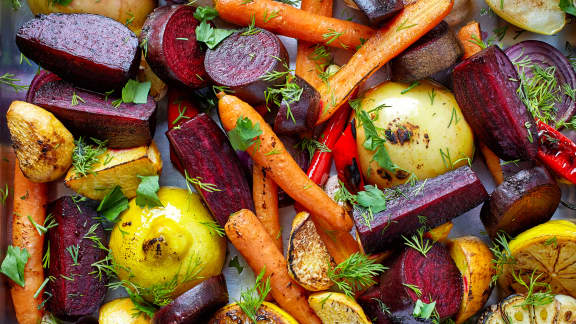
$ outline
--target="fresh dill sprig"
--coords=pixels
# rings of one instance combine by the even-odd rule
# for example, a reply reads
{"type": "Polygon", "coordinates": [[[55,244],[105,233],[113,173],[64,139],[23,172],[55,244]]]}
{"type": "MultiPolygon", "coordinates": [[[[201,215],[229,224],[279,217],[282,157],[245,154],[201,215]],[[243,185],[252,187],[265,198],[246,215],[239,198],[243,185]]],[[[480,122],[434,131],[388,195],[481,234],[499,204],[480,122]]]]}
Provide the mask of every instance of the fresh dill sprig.
{"type": "Polygon", "coordinates": [[[102,141],[92,138],[90,139],[97,145],[89,145],[84,141],[83,137],[79,137],[78,140],[75,140],[75,147],[72,156],[72,164],[75,170],[77,175],[81,175],[85,176],[90,173],[94,167],[99,161],[99,156],[103,154],[106,150],[106,141],[102,141]]]}
{"type": "Polygon", "coordinates": [[[351,255],[344,261],[328,271],[328,278],[343,292],[348,296],[352,296],[357,292],[372,285],[376,282],[373,278],[377,276],[384,271],[388,269],[387,268],[364,255],[358,252],[351,255]]]}
{"type": "Polygon", "coordinates": [[[414,24],[408,25],[408,19],[406,19],[397,27],[396,32],[400,32],[399,31],[411,28],[417,25],[418,24],[414,24]]]}
{"type": "Polygon", "coordinates": [[[278,87],[270,87],[265,90],[265,100],[267,107],[272,101],[276,106],[280,106],[283,102],[287,107],[286,118],[291,119],[295,124],[296,122],[292,112],[289,105],[299,101],[303,93],[303,88],[298,85],[297,83],[293,82],[291,77],[287,77],[285,82],[282,86],[278,87]]]}
{"type": "Polygon", "coordinates": [[[419,252],[424,256],[427,257],[427,253],[432,249],[433,245],[430,241],[424,238],[425,227],[422,227],[417,230],[417,233],[413,235],[409,238],[402,236],[407,246],[412,248],[419,252]]]}
{"type": "Polygon", "coordinates": [[[325,43],[326,45],[330,44],[336,40],[341,36],[343,35],[343,32],[338,32],[332,29],[329,29],[328,32],[323,34],[322,37],[325,41],[326,39],[325,43]]]}
{"type": "Polygon", "coordinates": [[[66,248],[66,250],[70,255],[73,261],[72,267],[73,266],[77,266],[79,265],[78,260],[80,247],[77,243],[76,245],[71,245],[66,248]]]}
{"type": "Polygon", "coordinates": [[[194,185],[195,187],[207,192],[211,192],[222,191],[218,188],[217,188],[215,184],[202,182],[202,178],[200,177],[190,177],[185,169],[185,176],[187,188],[189,192],[193,192],[192,191],[189,185],[190,184],[194,185]]]}
{"type": "Polygon", "coordinates": [[[515,258],[513,257],[508,244],[508,240],[506,234],[502,232],[499,232],[494,240],[494,245],[490,249],[494,255],[494,259],[492,260],[493,266],[497,272],[491,277],[491,284],[496,283],[499,277],[504,273],[504,269],[506,265],[516,264],[515,258]]]}
{"type": "Polygon", "coordinates": [[[530,306],[542,306],[547,305],[553,302],[555,297],[552,293],[550,285],[547,283],[541,282],[537,282],[543,274],[541,273],[535,276],[536,270],[531,273],[528,283],[523,279],[521,275],[514,272],[512,274],[517,283],[518,283],[527,289],[527,293],[523,302],[520,306],[527,308],[530,306]],[[545,288],[545,291],[536,291],[540,288],[545,288]]]}
{"type": "Polygon", "coordinates": [[[76,91],[74,90],[72,95],[71,104],[73,106],[75,106],[79,104],[79,101],[82,101],[80,102],[85,103],[85,100],[76,94],[76,91]]]}
{"type": "Polygon", "coordinates": [[[255,28],[255,17],[253,13],[251,16],[251,22],[247,30],[240,34],[242,36],[249,36],[254,35],[260,33],[261,30],[257,28],[255,28]]]}
{"type": "Polygon", "coordinates": [[[408,288],[414,292],[418,297],[420,297],[422,296],[422,292],[420,288],[416,285],[410,284],[405,284],[403,283],[402,285],[408,288]]]}
{"type": "Polygon", "coordinates": [[[307,151],[309,155],[309,159],[312,160],[313,157],[316,152],[316,151],[325,152],[331,152],[331,151],[327,146],[327,145],[314,139],[310,138],[303,138],[296,146],[299,150],[303,152],[307,151]]]}
{"type": "Polygon", "coordinates": [[[0,201],[3,206],[7,205],[6,204],[6,201],[9,195],[9,188],[7,183],[5,186],[5,189],[0,189],[0,201]]]}
{"type": "Polygon", "coordinates": [[[3,84],[11,87],[17,92],[28,89],[28,86],[24,85],[17,84],[16,82],[22,81],[19,79],[15,78],[15,74],[10,73],[6,73],[0,76],[0,84],[3,84]]]}
{"type": "Polygon", "coordinates": [[[213,233],[219,236],[220,237],[225,237],[226,234],[223,228],[217,223],[213,220],[209,220],[211,221],[206,221],[198,222],[201,224],[207,227],[211,233],[213,233]]]}
{"type": "Polygon", "coordinates": [[[237,303],[244,313],[250,318],[253,323],[257,322],[256,318],[259,308],[269,293],[271,289],[269,276],[263,284],[262,281],[265,274],[265,267],[257,277],[256,281],[254,286],[248,289],[241,292],[240,300],[237,301],[237,303]]]}

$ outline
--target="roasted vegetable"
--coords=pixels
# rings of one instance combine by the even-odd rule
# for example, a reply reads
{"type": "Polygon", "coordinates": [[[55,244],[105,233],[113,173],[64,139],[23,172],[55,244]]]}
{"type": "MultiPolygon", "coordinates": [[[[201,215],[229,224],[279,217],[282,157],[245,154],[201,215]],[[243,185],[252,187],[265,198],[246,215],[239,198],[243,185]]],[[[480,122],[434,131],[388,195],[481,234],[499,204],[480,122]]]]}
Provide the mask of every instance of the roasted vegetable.
{"type": "MultiPolygon", "coordinates": [[[[167,115],[168,129],[171,129],[180,125],[184,122],[196,116],[199,112],[194,101],[192,99],[184,90],[173,87],[168,91],[168,102],[167,115]]],[[[185,175],[184,169],[172,146],[170,146],[170,159],[172,163],[181,174],[185,175]]]]}
{"type": "Polygon", "coordinates": [[[317,232],[315,226],[307,212],[302,212],[297,214],[292,223],[292,227],[288,243],[287,259],[289,274],[296,282],[306,289],[312,291],[320,291],[328,289],[333,285],[328,276],[328,271],[335,265],[324,244],[317,232]]]}
{"type": "Polygon", "coordinates": [[[254,210],[252,193],[244,172],[236,155],[227,138],[215,122],[207,114],[201,114],[183,123],[179,128],[174,128],[167,132],[168,139],[189,177],[188,181],[195,185],[215,219],[221,226],[225,225],[230,214],[243,208],[254,210]]]}
{"type": "Polygon", "coordinates": [[[220,86],[228,87],[241,99],[253,105],[257,105],[267,102],[264,91],[269,87],[283,84],[287,75],[288,65],[288,54],[283,44],[277,36],[267,30],[255,29],[250,34],[245,30],[234,33],[219,44],[215,49],[206,51],[205,67],[208,74],[213,81],[220,86]]]}
{"type": "Polygon", "coordinates": [[[176,86],[185,86],[193,88],[199,88],[208,84],[208,78],[204,66],[205,48],[196,39],[195,31],[199,23],[194,17],[195,10],[193,6],[179,5],[157,7],[147,18],[139,38],[145,49],[146,60],[156,75],[166,82],[176,86]]]}
{"type": "Polygon", "coordinates": [[[140,82],[150,82],[151,84],[149,95],[153,97],[154,101],[158,102],[162,100],[166,95],[168,91],[168,86],[154,73],[149,65],[143,56],[141,61],[137,76],[137,80],[140,82]]]}
{"type": "Polygon", "coordinates": [[[274,122],[274,131],[278,134],[292,134],[301,133],[305,131],[312,130],[315,125],[320,113],[320,96],[317,90],[301,78],[295,75],[289,84],[296,84],[292,86],[300,92],[298,96],[291,98],[284,97],[282,101],[274,122]]]}
{"type": "Polygon", "coordinates": [[[60,121],[51,113],[35,105],[20,101],[13,101],[6,114],[8,128],[10,132],[12,143],[22,171],[27,178],[34,182],[47,182],[57,180],[63,176],[72,164],[72,153],[74,149],[74,139],[72,135],[60,121]]]}
{"type": "Polygon", "coordinates": [[[559,205],[561,197],[561,192],[555,180],[545,168],[537,166],[526,170],[523,170],[514,175],[507,178],[497,187],[483,206],[480,215],[482,221],[489,235],[493,238],[501,231],[514,236],[527,229],[550,220],[559,205]]]}
{"type": "Polygon", "coordinates": [[[387,205],[384,211],[374,214],[372,219],[365,220],[367,211],[355,208],[354,217],[359,237],[366,252],[371,253],[383,251],[390,248],[392,244],[401,243],[402,236],[408,236],[414,233],[422,226],[430,228],[437,226],[475,207],[484,201],[488,196],[484,187],[474,172],[466,166],[431,179],[417,182],[414,186],[406,185],[398,186],[387,195],[387,205]]]}
{"type": "Polygon", "coordinates": [[[453,76],[454,93],[457,101],[461,108],[465,118],[472,128],[476,136],[502,159],[507,161],[519,159],[535,159],[538,147],[538,136],[534,120],[517,94],[519,85],[517,72],[505,53],[496,46],[490,46],[479,53],[463,61],[454,68],[453,76]]]}
{"type": "Polygon", "coordinates": [[[566,324],[573,323],[576,318],[576,299],[570,296],[564,295],[552,295],[546,296],[546,299],[536,306],[530,304],[527,295],[511,295],[498,304],[490,306],[482,315],[477,323],[480,324],[519,324],[523,323],[540,324],[566,324]]]}
{"type": "MultiPolygon", "coordinates": [[[[256,312],[256,316],[259,323],[291,324],[298,324],[298,322],[289,314],[274,304],[267,302],[263,302],[256,312]]],[[[212,318],[208,323],[211,324],[226,324],[245,323],[249,323],[250,319],[243,311],[237,303],[233,303],[221,308],[212,318]]]]}
{"type": "Polygon", "coordinates": [[[209,212],[202,204],[200,196],[185,189],[170,187],[161,187],[157,193],[161,206],[152,208],[147,207],[141,208],[136,203],[137,199],[130,200],[129,207],[121,216],[111,234],[109,246],[118,270],[118,275],[121,280],[128,280],[139,288],[139,294],[154,304],[165,305],[199,283],[204,278],[220,275],[224,263],[226,248],[226,243],[209,212]]]}
{"type": "Polygon", "coordinates": [[[105,141],[110,148],[130,148],[149,144],[153,137],[156,123],[156,104],[150,96],[145,104],[121,103],[118,107],[113,104],[117,97],[100,94],[78,88],[67,82],[60,80],[49,82],[44,82],[28,95],[29,102],[37,105],[51,112],[77,136],[93,137],[105,141]]]}
{"type": "Polygon", "coordinates": [[[144,312],[136,313],[136,307],[130,298],[124,297],[126,298],[121,298],[115,299],[106,303],[100,307],[98,320],[97,323],[102,324],[116,324],[120,323],[125,324],[149,324],[153,322],[151,320],[144,312]],[[133,315],[137,314],[137,316],[133,315]]]}
{"type": "Polygon", "coordinates": [[[540,134],[538,152],[538,159],[557,174],[572,183],[576,183],[576,164],[573,157],[576,153],[576,145],[573,140],[570,139],[550,126],[538,120],[537,124],[540,134]]]}
{"type": "Polygon", "coordinates": [[[399,0],[354,0],[354,4],[364,13],[369,20],[372,25],[378,25],[393,16],[397,13],[404,8],[404,2],[399,0]]]}
{"type": "Polygon", "coordinates": [[[122,24],[107,17],[90,14],[50,14],[32,19],[23,25],[18,31],[16,37],[16,43],[20,51],[28,58],[33,60],[42,67],[79,86],[93,90],[107,91],[121,88],[130,78],[136,74],[140,60],[140,53],[137,36],[122,24]]]}
{"type": "Polygon", "coordinates": [[[153,324],[187,324],[204,323],[220,308],[224,306],[228,303],[228,294],[225,281],[224,276],[221,274],[204,280],[199,284],[178,297],[172,302],[155,313],[153,324]]]}
{"type": "MultiPolygon", "coordinates": [[[[371,288],[357,299],[370,318],[387,319],[395,323],[408,323],[419,315],[414,309],[417,302],[429,304],[435,302],[435,309],[440,319],[445,319],[454,315],[458,312],[462,299],[463,281],[458,269],[454,263],[445,247],[440,244],[435,244],[428,241],[424,241],[426,249],[419,251],[411,247],[406,248],[393,263],[388,271],[381,276],[379,285],[371,288]]],[[[429,315],[421,320],[431,319],[429,315]]],[[[377,323],[385,323],[383,320],[377,323]]]]}
{"type": "MultiPolygon", "coordinates": [[[[64,180],[64,184],[76,192],[88,198],[98,200],[102,200],[110,190],[112,190],[116,185],[120,186],[125,196],[129,198],[135,197],[137,188],[142,180],[137,176],[147,176],[159,174],[162,168],[162,161],[156,144],[152,141],[150,145],[137,147],[128,149],[110,149],[106,150],[96,158],[96,162],[91,170],[84,175],[77,168],[72,167],[67,174],[64,180]]],[[[83,152],[77,152],[78,156],[84,154],[83,152]]]]}
{"type": "Polygon", "coordinates": [[[400,55],[391,61],[392,75],[392,79],[400,81],[409,82],[415,81],[423,79],[448,68],[455,64],[462,54],[462,51],[452,31],[446,22],[443,21],[413,44],[400,55]]]}
{"type": "Polygon", "coordinates": [[[511,24],[528,31],[548,35],[553,35],[560,31],[564,26],[566,22],[565,14],[561,9],[559,5],[560,1],[556,0],[535,1],[531,0],[488,0],[486,2],[492,11],[511,24]]]}
{"type": "Polygon", "coordinates": [[[310,305],[323,322],[324,323],[336,323],[359,324],[371,324],[372,322],[367,319],[361,307],[353,298],[341,293],[328,292],[314,293],[309,298],[310,305]]]}
{"type": "Polygon", "coordinates": [[[98,247],[98,242],[103,242],[105,236],[103,227],[94,219],[98,216],[95,209],[97,204],[93,201],[78,201],[78,198],[65,196],[50,204],[48,210],[58,225],[48,230],[49,250],[49,257],[48,276],[55,279],[48,282],[46,289],[51,295],[47,303],[47,309],[60,319],[73,320],[85,315],[89,315],[97,310],[104,298],[106,291],[106,276],[100,276],[94,272],[93,264],[103,259],[106,255],[106,251],[98,247]]]}

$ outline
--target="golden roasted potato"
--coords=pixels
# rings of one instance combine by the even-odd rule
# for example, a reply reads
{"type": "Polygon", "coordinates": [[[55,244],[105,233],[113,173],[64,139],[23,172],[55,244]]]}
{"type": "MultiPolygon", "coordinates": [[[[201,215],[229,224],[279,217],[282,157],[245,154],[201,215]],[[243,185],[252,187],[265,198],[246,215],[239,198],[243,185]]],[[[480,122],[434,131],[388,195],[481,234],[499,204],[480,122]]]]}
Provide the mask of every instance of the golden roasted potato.
{"type": "Polygon", "coordinates": [[[98,157],[100,161],[94,165],[93,171],[84,176],[76,171],[74,167],[70,169],[64,180],[65,185],[80,194],[88,198],[98,200],[103,199],[110,190],[119,185],[127,198],[131,198],[135,197],[137,188],[141,181],[137,176],[145,176],[156,175],[160,173],[162,168],[162,162],[160,154],[157,147],[153,141],[150,145],[126,149],[108,149],[98,157]]]}
{"type": "Polygon", "coordinates": [[[371,322],[367,318],[361,306],[352,298],[345,295],[346,294],[331,292],[324,292],[311,295],[308,300],[311,308],[312,308],[324,324],[335,323],[358,324],[370,324],[371,322]]]}
{"type": "Polygon", "coordinates": [[[63,176],[72,164],[72,154],[75,146],[73,136],[59,120],[51,113],[35,105],[21,101],[13,101],[6,114],[8,128],[10,132],[12,143],[22,171],[27,178],[34,182],[48,182],[56,180],[63,176]]]}
{"type": "Polygon", "coordinates": [[[308,212],[301,212],[294,218],[288,244],[287,259],[289,275],[304,288],[311,291],[318,291],[325,290],[331,287],[332,283],[328,276],[329,267],[334,266],[334,262],[328,252],[326,247],[317,232],[308,212]]]}
{"type": "Polygon", "coordinates": [[[149,94],[157,102],[163,99],[167,93],[168,87],[152,70],[148,64],[143,55],[140,65],[137,77],[139,82],[144,82],[149,81],[151,82],[151,86],[149,94]]]}
{"type": "Polygon", "coordinates": [[[103,305],[102,306],[99,311],[99,316],[98,320],[99,324],[116,324],[120,323],[125,324],[149,324],[153,321],[143,313],[138,313],[135,305],[130,298],[123,298],[115,299],[103,305]]]}
{"type": "MultiPolygon", "coordinates": [[[[259,308],[256,315],[257,319],[257,324],[275,323],[276,324],[298,324],[298,322],[288,313],[276,305],[268,302],[263,302],[259,308]]],[[[220,309],[212,318],[209,322],[209,324],[226,324],[249,323],[251,322],[247,315],[245,314],[237,303],[232,303],[220,309]]]]}

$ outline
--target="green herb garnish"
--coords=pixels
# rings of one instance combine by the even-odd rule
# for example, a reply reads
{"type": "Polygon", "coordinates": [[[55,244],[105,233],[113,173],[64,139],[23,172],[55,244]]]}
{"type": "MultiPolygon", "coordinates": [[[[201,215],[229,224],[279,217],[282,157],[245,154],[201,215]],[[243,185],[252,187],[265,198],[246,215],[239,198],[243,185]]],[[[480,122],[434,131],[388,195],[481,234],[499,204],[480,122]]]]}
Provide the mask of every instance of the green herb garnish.
{"type": "Polygon", "coordinates": [[[77,175],[85,176],[91,173],[95,165],[99,162],[99,158],[106,150],[106,141],[102,141],[92,138],[90,139],[97,145],[89,145],[84,141],[83,137],[79,137],[78,140],[75,140],[75,147],[72,156],[72,164],[75,170],[77,175]]]}
{"type": "Polygon", "coordinates": [[[6,255],[0,267],[0,272],[4,274],[14,282],[22,287],[25,285],[24,270],[26,264],[30,256],[28,252],[25,248],[23,249],[10,245],[9,245],[7,249],[6,255]]]}
{"type": "Polygon", "coordinates": [[[425,227],[422,227],[417,230],[417,233],[408,238],[402,235],[406,245],[421,253],[425,257],[427,257],[427,253],[431,250],[433,246],[428,239],[424,238],[425,227]]]}
{"type": "Polygon", "coordinates": [[[10,73],[6,73],[0,76],[0,84],[3,84],[11,87],[17,92],[28,89],[28,86],[24,85],[20,85],[15,82],[20,82],[20,79],[15,78],[15,75],[10,73]]]}
{"type": "Polygon", "coordinates": [[[358,252],[353,254],[340,264],[328,271],[328,276],[335,285],[348,296],[353,296],[356,292],[373,285],[376,281],[372,278],[377,276],[387,269],[387,268],[364,255],[358,252]]]}
{"type": "Polygon", "coordinates": [[[148,207],[152,208],[154,207],[163,206],[157,194],[159,187],[159,175],[146,176],[142,176],[138,175],[141,181],[137,189],[136,196],[136,203],[140,208],[148,207]]]}
{"type": "Polygon", "coordinates": [[[232,147],[236,150],[246,151],[250,146],[254,145],[254,150],[258,151],[261,140],[260,140],[259,136],[263,134],[259,123],[253,124],[249,118],[245,117],[239,117],[237,121],[236,125],[233,129],[228,132],[228,136],[232,147]]]}
{"type": "Polygon", "coordinates": [[[124,196],[120,186],[116,185],[104,198],[100,203],[97,209],[97,212],[101,213],[104,218],[113,223],[115,223],[121,213],[129,207],[129,202],[128,198],[124,196]]]}
{"type": "Polygon", "coordinates": [[[238,305],[246,315],[250,318],[253,323],[257,323],[256,316],[259,308],[264,301],[271,289],[270,284],[270,278],[268,277],[263,285],[262,280],[265,274],[265,267],[257,277],[256,281],[254,286],[248,289],[241,292],[240,300],[237,301],[238,305]]]}

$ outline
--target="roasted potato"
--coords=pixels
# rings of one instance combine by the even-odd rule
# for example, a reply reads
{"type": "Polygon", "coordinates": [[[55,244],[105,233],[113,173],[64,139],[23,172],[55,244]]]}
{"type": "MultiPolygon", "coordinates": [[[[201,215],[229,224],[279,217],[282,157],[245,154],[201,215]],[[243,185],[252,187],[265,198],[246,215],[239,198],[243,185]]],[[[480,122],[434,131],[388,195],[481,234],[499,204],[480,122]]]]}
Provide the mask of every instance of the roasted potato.
{"type": "Polygon", "coordinates": [[[73,136],[59,120],[51,113],[35,105],[20,101],[13,101],[6,114],[8,128],[10,132],[12,143],[22,171],[27,178],[34,182],[48,182],[56,180],[63,176],[72,164],[72,154],[75,146],[73,136]]]}
{"type": "Polygon", "coordinates": [[[327,324],[330,323],[363,324],[370,324],[371,322],[367,318],[361,306],[352,298],[345,295],[346,294],[331,292],[324,292],[320,293],[315,293],[309,297],[309,303],[311,307],[316,313],[323,323],[327,324]]]}
{"type": "Polygon", "coordinates": [[[167,93],[168,89],[167,85],[154,73],[146,61],[144,57],[142,57],[137,77],[138,81],[142,82],[151,81],[151,86],[150,90],[149,95],[153,97],[155,102],[157,102],[163,99],[167,93]]]}
{"type": "Polygon", "coordinates": [[[115,299],[105,304],[100,308],[98,322],[101,324],[115,324],[119,323],[126,324],[148,324],[153,323],[151,319],[143,313],[139,313],[134,309],[136,307],[130,298],[118,298],[120,299],[115,299]]]}
{"type": "MultiPolygon", "coordinates": [[[[267,302],[263,302],[259,308],[256,315],[259,324],[264,323],[287,324],[298,324],[298,322],[288,313],[274,304],[267,302]]],[[[237,303],[232,303],[220,309],[212,318],[209,322],[209,324],[226,324],[249,323],[252,321],[245,314],[237,303]]]]}
{"type": "Polygon", "coordinates": [[[96,200],[102,200],[111,189],[119,185],[127,198],[131,198],[135,197],[137,188],[141,181],[137,176],[147,176],[159,174],[162,168],[162,161],[157,147],[154,142],[147,146],[143,146],[127,149],[109,149],[99,156],[99,161],[94,167],[92,171],[85,176],[77,172],[75,168],[71,168],[66,176],[64,181],[65,185],[80,194],[88,198],[96,200]]]}
{"type": "Polygon", "coordinates": [[[305,289],[312,291],[318,291],[325,290],[331,287],[332,283],[328,276],[328,270],[334,263],[318,233],[315,226],[307,212],[301,212],[294,218],[288,244],[288,254],[287,256],[289,275],[305,289]]]}

